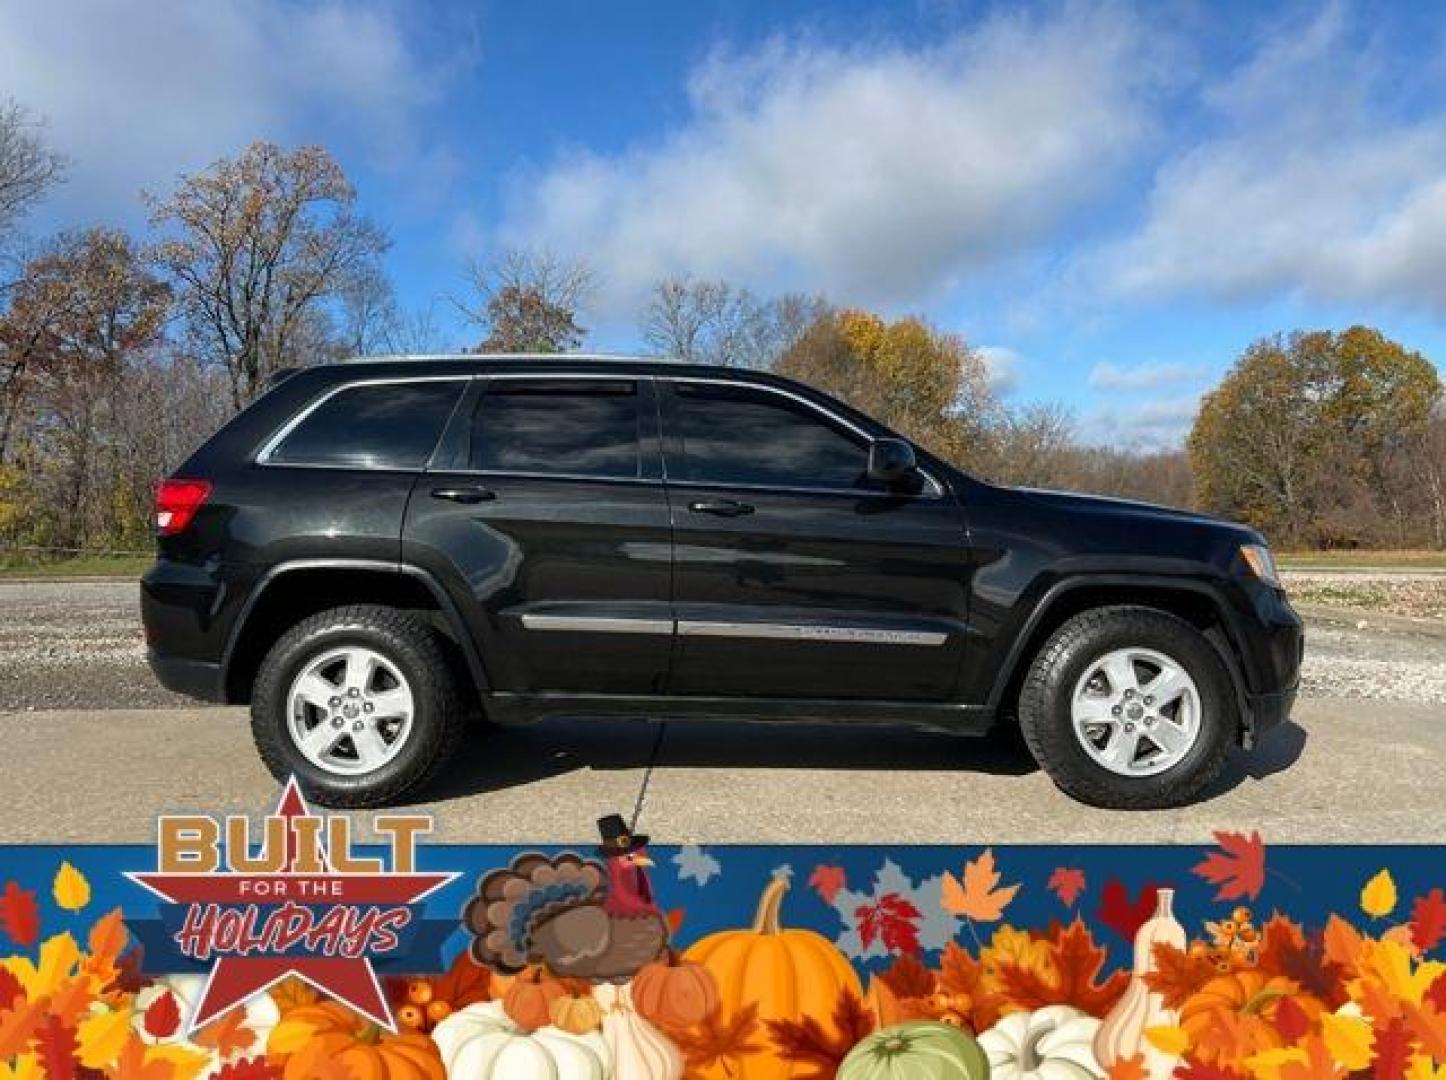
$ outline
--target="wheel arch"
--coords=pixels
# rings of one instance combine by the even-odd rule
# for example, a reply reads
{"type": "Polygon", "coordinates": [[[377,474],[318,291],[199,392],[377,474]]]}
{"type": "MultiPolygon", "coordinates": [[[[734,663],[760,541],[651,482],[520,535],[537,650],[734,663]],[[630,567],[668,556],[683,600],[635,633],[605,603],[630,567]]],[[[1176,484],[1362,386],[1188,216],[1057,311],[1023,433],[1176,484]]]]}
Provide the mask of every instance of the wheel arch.
{"type": "Polygon", "coordinates": [[[305,618],[329,608],[358,603],[376,603],[422,614],[439,633],[449,660],[453,662],[459,676],[466,674],[479,694],[487,687],[486,675],[476,646],[451,598],[433,576],[421,568],[405,564],[359,559],[291,560],[273,567],[253,585],[228,637],[222,657],[222,678],[227,702],[238,704],[248,703],[258,669],[266,653],[285,630],[305,618]]]}
{"type": "Polygon", "coordinates": [[[1241,725],[1240,738],[1248,747],[1253,740],[1253,722],[1249,705],[1249,693],[1242,659],[1243,639],[1230,608],[1216,590],[1204,582],[1179,578],[1122,574],[1092,574],[1067,577],[1051,586],[1037,603],[1012,644],[992,686],[988,705],[1000,715],[1012,713],[1032,661],[1052,634],[1069,619],[1083,611],[1110,606],[1150,607],[1176,616],[1193,625],[1213,647],[1230,675],[1241,725]]]}

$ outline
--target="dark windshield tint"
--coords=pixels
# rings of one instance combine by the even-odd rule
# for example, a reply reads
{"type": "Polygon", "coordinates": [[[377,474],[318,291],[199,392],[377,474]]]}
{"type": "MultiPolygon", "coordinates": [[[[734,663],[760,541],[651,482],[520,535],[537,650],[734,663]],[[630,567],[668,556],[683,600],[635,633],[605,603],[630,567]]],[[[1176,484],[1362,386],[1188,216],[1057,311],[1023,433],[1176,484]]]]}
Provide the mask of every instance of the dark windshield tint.
{"type": "Polygon", "coordinates": [[[494,380],[480,399],[474,418],[471,446],[471,468],[480,470],[611,478],[634,478],[640,475],[638,394],[635,382],[621,380],[494,380]]]}
{"type": "Polygon", "coordinates": [[[355,386],[336,393],[311,412],[272,452],[268,460],[279,463],[364,468],[421,469],[427,462],[464,384],[463,380],[448,380],[355,386]]]}
{"type": "Polygon", "coordinates": [[[867,451],[861,439],[834,426],[815,409],[784,395],[743,387],[714,384],[676,383],[674,390],[677,422],[682,443],[685,480],[733,484],[845,489],[866,486],[867,451]]]}

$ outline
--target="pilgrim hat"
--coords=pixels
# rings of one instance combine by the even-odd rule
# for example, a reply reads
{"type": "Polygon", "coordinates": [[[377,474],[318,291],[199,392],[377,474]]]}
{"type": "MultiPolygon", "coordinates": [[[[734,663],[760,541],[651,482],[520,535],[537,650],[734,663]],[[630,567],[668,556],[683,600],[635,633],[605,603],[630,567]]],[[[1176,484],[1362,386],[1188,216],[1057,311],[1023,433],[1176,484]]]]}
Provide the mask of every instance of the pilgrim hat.
{"type": "Polygon", "coordinates": [[[598,819],[598,826],[602,842],[597,849],[598,853],[603,856],[615,856],[632,853],[647,846],[650,837],[643,835],[635,835],[631,833],[622,815],[614,814],[598,819]]]}

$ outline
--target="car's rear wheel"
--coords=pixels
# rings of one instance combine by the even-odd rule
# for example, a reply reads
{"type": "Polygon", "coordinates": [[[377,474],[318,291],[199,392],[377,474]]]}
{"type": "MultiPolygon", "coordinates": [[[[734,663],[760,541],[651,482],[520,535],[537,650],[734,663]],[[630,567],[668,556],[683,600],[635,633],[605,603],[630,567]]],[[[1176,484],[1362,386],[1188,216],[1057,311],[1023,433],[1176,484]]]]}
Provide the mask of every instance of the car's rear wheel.
{"type": "Polygon", "coordinates": [[[1228,671],[1211,643],[1191,624],[1156,609],[1120,606],[1089,610],[1066,621],[1048,640],[1033,662],[1020,694],[1019,717],[1022,732],[1033,755],[1060,788],[1081,801],[1108,808],[1139,809],[1184,805],[1197,799],[1220,772],[1240,725],[1228,671]]]}
{"type": "Polygon", "coordinates": [[[294,626],[277,641],[263,661],[252,694],[252,733],[263,760],[278,780],[296,774],[307,794],[322,804],[337,807],[367,807],[395,804],[424,787],[450,758],[464,725],[453,675],[434,632],[424,622],[394,609],[367,604],[323,611],[294,626]]]}

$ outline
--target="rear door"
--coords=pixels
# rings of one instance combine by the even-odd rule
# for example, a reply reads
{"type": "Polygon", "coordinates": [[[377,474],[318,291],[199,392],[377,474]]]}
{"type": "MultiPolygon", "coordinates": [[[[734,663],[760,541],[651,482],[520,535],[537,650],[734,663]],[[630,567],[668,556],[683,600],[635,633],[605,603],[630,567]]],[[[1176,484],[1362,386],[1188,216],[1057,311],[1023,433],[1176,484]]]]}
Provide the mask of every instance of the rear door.
{"type": "Polygon", "coordinates": [[[772,386],[720,379],[659,379],[664,409],[668,474],[675,538],[675,612],[679,637],[670,689],[677,694],[929,701],[951,700],[965,644],[967,589],[966,537],[961,512],[945,486],[929,477],[917,495],[889,491],[866,479],[869,434],[804,396],[772,386]]]}
{"type": "Polygon", "coordinates": [[[667,674],[673,627],[670,605],[670,524],[663,482],[654,387],[650,377],[497,375],[477,380],[434,465],[421,479],[409,503],[403,557],[441,577],[462,601],[494,691],[659,694],[667,674]]]}

